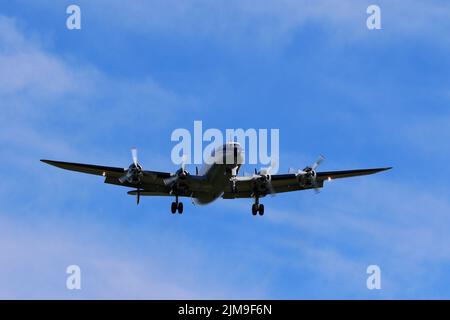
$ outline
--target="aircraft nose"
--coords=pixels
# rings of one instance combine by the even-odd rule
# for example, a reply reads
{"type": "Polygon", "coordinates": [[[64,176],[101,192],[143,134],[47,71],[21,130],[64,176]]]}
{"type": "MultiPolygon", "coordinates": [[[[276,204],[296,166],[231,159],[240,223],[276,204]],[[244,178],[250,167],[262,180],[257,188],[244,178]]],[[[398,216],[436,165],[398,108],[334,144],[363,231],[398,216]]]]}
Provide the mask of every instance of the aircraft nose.
{"type": "Polygon", "coordinates": [[[236,152],[241,152],[242,150],[241,145],[239,143],[235,142],[233,143],[231,143],[231,145],[234,149],[236,152]]]}

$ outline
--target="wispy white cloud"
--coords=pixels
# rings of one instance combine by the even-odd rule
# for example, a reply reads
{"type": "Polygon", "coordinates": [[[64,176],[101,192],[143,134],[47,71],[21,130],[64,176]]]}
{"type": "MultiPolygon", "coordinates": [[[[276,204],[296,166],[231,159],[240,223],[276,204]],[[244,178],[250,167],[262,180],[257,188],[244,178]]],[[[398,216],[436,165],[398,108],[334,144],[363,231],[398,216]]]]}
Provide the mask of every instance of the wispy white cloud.
{"type": "Polygon", "coordinates": [[[15,94],[32,98],[48,98],[57,99],[69,93],[82,93],[83,88],[89,87],[90,82],[88,81],[91,75],[84,74],[84,70],[79,71],[58,57],[52,54],[47,52],[42,48],[37,40],[30,37],[26,37],[18,28],[17,23],[14,19],[0,15],[0,67],[2,71],[0,75],[0,97],[2,97],[2,104],[5,108],[5,99],[15,94]]]}
{"type": "Polygon", "coordinates": [[[332,279],[331,296],[352,292],[360,297],[369,296],[369,292],[365,288],[365,268],[371,264],[379,264],[382,269],[385,285],[382,296],[392,298],[410,297],[413,293],[418,297],[430,297],[435,295],[427,289],[430,283],[436,283],[450,261],[450,252],[446,245],[450,240],[448,231],[450,202],[438,192],[432,193],[420,186],[411,185],[406,182],[398,183],[390,182],[385,178],[368,177],[364,180],[344,183],[332,182],[340,185],[328,187],[321,195],[320,208],[303,201],[300,210],[268,208],[267,219],[276,224],[291,228],[293,232],[288,232],[286,237],[278,240],[281,245],[295,249],[301,258],[296,263],[298,267],[309,270],[321,277],[332,279]],[[349,283],[344,283],[341,279],[354,279],[349,283]],[[434,272],[429,270],[433,264],[434,272]]]}
{"type": "MultiPolygon", "coordinates": [[[[44,299],[59,298],[88,298],[163,299],[185,299],[197,297],[214,292],[219,296],[224,287],[210,288],[206,285],[198,286],[189,275],[196,271],[186,271],[193,266],[189,262],[181,266],[176,265],[177,257],[167,260],[154,244],[148,247],[144,256],[122,251],[123,243],[119,245],[109,239],[125,238],[120,231],[110,230],[94,225],[67,223],[51,218],[46,214],[47,221],[36,221],[33,227],[28,224],[7,218],[18,214],[9,215],[2,210],[0,224],[0,261],[2,266],[0,276],[0,298],[44,299]],[[82,291],[73,291],[66,289],[66,267],[72,264],[80,265],[82,291]],[[185,270],[182,276],[172,273],[180,270],[181,267],[185,270]]],[[[173,253],[183,256],[190,250],[180,243],[173,253]]],[[[191,263],[199,259],[191,254],[191,263]]],[[[162,235],[152,235],[157,239],[162,235]]]]}
{"type": "Polygon", "coordinates": [[[179,95],[173,91],[163,87],[150,75],[137,79],[111,77],[99,70],[94,66],[71,59],[67,59],[50,51],[33,33],[26,33],[13,18],[0,16],[0,102],[3,117],[9,120],[4,122],[0,130],[0,142],[9,148],[10,155],[20,145],[23,151],[27,147],[29,152],[38,152],[43,156],[58,155],[59,157],[76,155],[74,142],[82,140],[86,143],[96,135],[104,140],[103,136],[112,130],[123,130],[124,135],[138,136],[142,132],[156,131],[169,122],[173,121],[189,110],[195,110],[196,101],[189,97],[179,95]],[[58,135],[54,130],[49,132],[47,123],[57,123],[60,128],[58,135]],[[144,119],[151,126],[140,126],[144,119]]]}

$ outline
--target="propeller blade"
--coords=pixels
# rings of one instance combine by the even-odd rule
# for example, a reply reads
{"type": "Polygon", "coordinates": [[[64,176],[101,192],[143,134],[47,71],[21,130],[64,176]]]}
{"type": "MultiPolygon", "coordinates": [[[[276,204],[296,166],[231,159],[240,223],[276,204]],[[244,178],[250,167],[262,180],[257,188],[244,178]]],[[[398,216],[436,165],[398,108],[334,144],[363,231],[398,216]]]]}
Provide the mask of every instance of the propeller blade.
{"type": "Polygon", "coordinates": [[[171,184],[177,180],[178,180],[178,176],[176,175],[173,176],[165,179],[163,179],[163,181],[166,186],[171,184]]]}
{"type": "Polygon", "coordinates": [[[273,168],[276,167],[276,161],[274,160],[272,160],[269,166],[264,168],[262,168],[258,171],[260,172],[256,172],[256,168],[255,170],[255,174],[266,175],[270,175],[273,168]]]}
{"type": "Polygon", "coordinates": [[[320,192],[320,188],[318,187],[316,175],[315,174],[312,178],[312,185],[314,189],[314,192],[317,194],[321,193],[320,192]]]}
{"type": "Polygon", "coordinates": [[[272,169],[276,167],[277,163],[278,162],[274,159],[272,159],[269,167],[268,170],[269,174],[272,170],[272,169]]]}
{"type": "Polygon", "coordinates": [[[311,167],[312,170],[316,170],[317,167],[324,161],[325,157],[322,155],[319,156],[319,157],[311,167]]]}
{"type": "Polygon", "coordinates": [[[138,165],[138,155],[137,150],[136,148],[132,148],[131,151],[131,153],[134,165],[137,167],[138,165]]]}
{"type": "MultiPolygon", "coordinates": [[[[166,186],[169,185],[173,184],[175,182],[179,179],[181,174],[183,175],[183,176],[188,174],[185,170],[187,160],[187,156],[185,155],[182,156],[181,168],[169,178],[163,179],[163,181],[166,186]]],[[[198,174],[198,168],[196,168],[197,176],[198,174]]]]}
{"type": "Polygon", "coordinates": [[[181,168],[184,172],[185,170],[185,168],[187,160],[187,156],[185,155],[183,155],[182,158],[181,168]]]}
{"type": "Polygon", "coordinates": [[[118,178],[118,179],[120,183],[124,183],[125,181],[129,180],[129,178],[131,175],[132,174],[128,171],[127,170],[126,174],[125,174],[122,176],[118,178]]]}
{"type": "Polygon", "coordinates": [[[267,189],[269,190],[271,196],[274,197],[276,194],[276,192],[271,182],[272,181],[268,181],[266,185],[267,185],[267,189]]]}

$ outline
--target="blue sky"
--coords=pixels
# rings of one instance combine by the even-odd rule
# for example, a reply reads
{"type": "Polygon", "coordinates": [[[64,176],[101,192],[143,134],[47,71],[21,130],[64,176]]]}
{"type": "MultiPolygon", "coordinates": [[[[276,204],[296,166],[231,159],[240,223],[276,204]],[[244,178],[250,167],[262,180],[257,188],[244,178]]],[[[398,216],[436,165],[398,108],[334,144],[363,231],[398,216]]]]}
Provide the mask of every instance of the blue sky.
{"type": "Polygon", "coordinates": [[[450,71],[449,3],[440,1],[206,1],[94,1],[9,1],[0,7],[0,102],[2,122],[0,129],[0,298],[272,298],[276,299],[319,298],[450,298],[450,229],[449,173],[450,71]],[[327,156],[321,170],[385,166],[395,166],[392,171],[374,176],[329,182],[319,195],[309,192],[282,194],[264,201],[266,213],[263,218],[250,215],[251,200],[221,200],[205,207],[195,207],[186,201],[183,216],[169,214],[170,198],[143,198],[139,207],[123,188],[103,184],[102,178],[58,170],[37,161],[42,158],[118,166],[130,164],[129,147],[137,146],[145,169],[173,171],[177,168],[170,162],[171,132],[177,128],[193,128],[193,120],[202,120],[205,128],[280,128],[280,170],[308,165],[320,154],[327,156]],[[82,291],[67,291],[65,268],[72,263],[82,267],[82,291]],[[66,7],[75,2],[82,9],[82,31],[66,30],[66,7]],[[377,3],[382,9],[382,30],[370,31],[366,29],[367,5],[377,3]],[[379,264],[382,274],[382,291],[369,291],[366,287],[366,266],[379,264]]]}

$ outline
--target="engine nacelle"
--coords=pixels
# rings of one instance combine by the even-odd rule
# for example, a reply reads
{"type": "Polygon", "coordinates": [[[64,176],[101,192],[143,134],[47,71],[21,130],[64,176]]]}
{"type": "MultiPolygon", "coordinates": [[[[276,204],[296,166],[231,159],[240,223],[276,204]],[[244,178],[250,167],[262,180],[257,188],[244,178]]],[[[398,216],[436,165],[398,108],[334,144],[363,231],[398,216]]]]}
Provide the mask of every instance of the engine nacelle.
{"type": "Polygon", "coordinates": [[[305,168],[307,169],[297,174],[297,179],[300,186],[305,187],[309,187],[314,185],[315,183],[316,177],[317,175],[315,171],[309,168],[305,168]]]}
{"type": "Polygon", "coordinates": [[[132,163],[127,170],[126,174],[118,179],[122,183],[126,181],[132,184],[136,184],[140,182],[143,174],[142,172],[142,168],[139,164],[135,165],[136,164],[132,163]]]}

